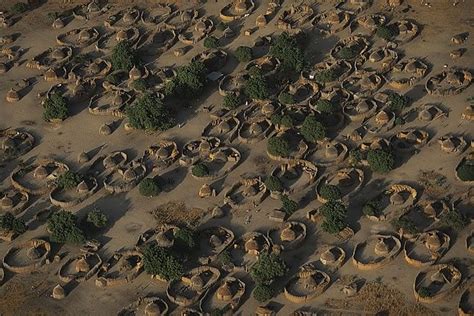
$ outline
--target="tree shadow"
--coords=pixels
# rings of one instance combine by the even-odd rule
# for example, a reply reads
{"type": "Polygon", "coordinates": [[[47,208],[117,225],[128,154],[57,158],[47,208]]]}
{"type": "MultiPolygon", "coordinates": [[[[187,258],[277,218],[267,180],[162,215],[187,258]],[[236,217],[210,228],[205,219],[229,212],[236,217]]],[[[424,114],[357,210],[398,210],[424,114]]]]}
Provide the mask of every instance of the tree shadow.
{"type": "Polygon", "coordinates": [[[170,192],[172,191],[183,182],[187,175],[188,171],[188,169],[184,167],[178,166],[161,175],[154,178],[158,178],[158,182],[164,192],[170,192]]]}

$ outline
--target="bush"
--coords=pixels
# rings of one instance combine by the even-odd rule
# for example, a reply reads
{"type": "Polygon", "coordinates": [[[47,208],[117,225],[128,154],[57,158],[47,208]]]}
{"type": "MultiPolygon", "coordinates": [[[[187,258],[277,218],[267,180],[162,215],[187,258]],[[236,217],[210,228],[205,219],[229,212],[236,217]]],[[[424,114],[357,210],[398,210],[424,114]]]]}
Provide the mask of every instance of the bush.
{"type": "Polygon", "coordinates": [[[252,60],[253,58],[253,52],[251,48],[246,46],[240,46],[236,49],[235,54],[236,58],[240,61],[238,62],[248,62],[252,60]]]}
{"type": "Polygon", "coordinates": [[[228,94],[226,94],[224,98],[223,105],[226,108],[230,110],[237,108],[241,103],[241,99],[239,95],[232,93],[228,94]]]}
{"type": "Polygon", "coordinates": [[[275,113],[275,114],[272,115],[270,119],[273,125],[280,125],[284,127],[290,128],[294,127],[294,123],[291,114],[287,114],[283,115],[275,113]]]}
{"type": "Polygon", "coordinates": [[[323,70],[316,72],[314,76],[315,80],[319,83],[326,83],[334,81],[338,78],[338,75],[334,70],[330,69],[326,69],[328,70],[323,70]]]}
{"type": "Polygon", "coordinates": [[[250,271],[250,274],[253,280],[258,284],[268,284],[272,282],[276,278],[284,276],[287,270],[286,264],[279,256],[274,254],[262,253],[258,260],[252,267],[250,271]]]}
{"type": "Polygon", "coordinates": [[[111,59],[113,70],[118,70],[129,71],[135,66],[139,64],[139,59],[136,50],[132,47],[130,42],[126,41],[120,41],[113,49],[111,59]]]}
{"type": "Polygon", "coordinates": [[[3,231],[8,231],[8,232],[12,231],[18,234],[20,234],[24,233],[27,229],[27,228],[23,220],[15,218],[15,216],[9,212],[6,212],[2,215],[0,215],[0,229],[3,231]]]}
{"type": "Polygon", "coordinates": [[[89,223],[93,224],[96,228],[100,228],[105,227],[108,221],[108,219],[106,215],[101,211],[97,209],[95,209],[88,213],[86,221],[89,223]]]}
{"type": "Polygon", "coordinates": [[[145,80],[141,78],[142,79],[138,79],[132,82],[132,88],[138,91],[144,92],[145,91],[148,89],[148,85],[146,81],[145,80]]]}
{"type": "Polygon", "coordinates": [[[367,160],[370,167],[372,171],[379,173],[387,173],[391,171],[394,167],[395,160],[393,155],[391,152],[380,149],[373,150],[369,150],[367,156],[367,160]]]}
{"type": "Polygon", "coordinates": [[[409,105],[410,99],[397,93],[391,93],[388,98],[389,109],[392,111],[396,112],[400,112],[401,111],[409,105]]]}
{"type": "Polygon", "coordinates": [[[283,137],[279,137],[275,136],[268,140],[267,147],[268,152],[272,155],[274,156],[287,157],[290,155],[291,149],[290,145],[287,139],[283,137]]]}
{"type": "Polygon", "coordinates": [[[65,98],[59,94],[55,93],[45,100],[44,105],[43,118],[45,121],[58,120],[64,120],[69,116],[69,112],[67,102],[65,98]]]}
{"type": "Polygon", "coordinates": [[[56,183],[57,187],[66,190],[75,188],[82,180],[82,176],[74,172],[68,170],[57,178],[56,183]]]}
{"type": "Polygon", "coordinates": [[[286,92],[281,92],[279,96],[279,101],[284,104],[294,104],[295,102],[293,95],[290,94],[286,92]]]}
{"type": "Polygon", "coordinates": [[[216,26],[216,29],[220,31],[224,31],[227,27],[227,24],[221,21],[219,21],[216,26]]]}
{"type": "Polygon", "coordinates": [[[440,219],[438,223],[439,227],[446,227],[454,229],[452,230],[460,231],[464,228],[469,224],[469,219],[465,216],[457,209],[453,209],[443,214],[440,219]]]}
{"type": "Polygon", "coordinates": [[[283,185],[281,181],[278,177],[274,176],[269,176],[265,181],[265,185],[268,190],[273,191],[279,192],[283,191],[283,185]]]}
{"type": "Polygon", "coordinates": [[[360,150],[356,149],[353,149],[349,151],[349,162],[351,166],[355,166],[359,164],[362,161],[363,157],[363,156],[360,150]]]}
{"type": "Polygon", "coordinates": [[[217,262],[222,265],[228,265],[232,263],[232,257],[230,251],[226,250],[222,251],[217,257],[217,262]]]}
{"type": "Polygon", "coordinates": [[[272,42],[272,46],[270,48],[269,54],[274,57],[279,59],[285,68],[291,70],[298,72],[302,71],[305,65],[304,55],[302,50],[296,38],[291,36],[285,32],[280,35],[272,42]]]}
{"type": "Polygon", "coordinates": [[[379,212],[379,203],[376,201],[369,201],[363,206],[362,211],[364,215],[369,216],[376,216],[379,212]]]}
{"type": "Polygon", "coordinates": [[[192,174],[197,177],[204,177],[209,175],[209,171],[207,166],[206,165],[202,163],[198,163],[192,167],[192,174]]]}
{"type": "Polygon", "coordinates": [[[377,27],[376,34],[379,37],[387,41],[390,41],[393,37],[397,35],[393,28],[385,25],[381,25],[377,27]]]}
{"type": "Polygon", "coordinates": [[[328,200],[337,200],[341,199],[342,195],[340,190],[337,186],[328,184],[323,184],[320,189],[320,195],[323,199],[328,200]]]}
{"type": "Polygon", "coordinates": [[[142,196],[148,197],[152,197],[156,196],[161,192],[161,188],[157,182],[154,178],[146,178],[141,181],[139,185],[139,191],[142,196]]]}
{"type": "Polygon", "coordinates": [[[211,36],[204,38],[204,47],[210,49],[215,49],[219,47],[219,41],[216,37],[212,36],[211,36]]]}
{"type": "Polygon", "coordinates": [[[145,94],[127,109],[127,115],[130,123],[133,128],[146,130],[159,131],[164,131],[174,126],[174,119],[171,113],[164,105],[161,99],[151,94],[145,94]]]}
{"type": "Polygon", "coordinates": [[[321,99],[316,102],[316,110],[317,110],[323,113],[333,113],[337,111],[338,107],[328,100],[321,99]]]}
{"type": "Polygon", "coordinates": [[[182,247],[190,249],[194,248],[196,245],[196,241],[195,243],[196,237],[194,233],[194,232],[186,228],[181,228],[176,231],[174,235],[175,239],[176,242],[182,247]]]}
{"type": "Polygon", "coordinates": [[[143,251],[143,256],[144,270],[149,274],[153,275],[157,275],[169,281],[174,280],[180,279],[184,272],[183,266],[176,258],[165,249],[160,247],[155,244],[148,244],[143,251]]]}
{"type": "Polygon", "coordinates": [[[356,57],[358,54],[358,53],[355,47],[348,47],[346,46],[339,50],[337,54],[339,58],[349,60],[347,59],[352,59],[356,57]]]}
{"type": "Polygon", "coordinates": [[[29,7],[28,4],[22,2],[18,2],[11,6],[10,11],[14,14],[20,14],[25,12],[28,11],[29,7]]]}
{"type": "Polygon", "coordinates": [[[298,208],[298,203],[292,200],[285,195],[282,195],[281,198],[282,206],[282,210],[289,216],[291,216],[298,208]]]}
{"type": "Polygon", "coordinates": [[[465,181],[474,181],[474,165],[466,161],[465,161],[457,168],[456,173],[460,180],[465,181]]]}
{"type": "Polygon", "coordinates": [[[342,203],[338,201],[331,200],[326,203],[320,208],[320,213],[324,216],[324,220],[321,226],[323,230],[329,233],[334,234],[338,233],[342,230],[347,226],[345,221],[346,217],[346,208],[342,203]]]}
{"type": "Polygon", "coordinates": [[[108,74],[105,78],[105,80],[109,82],[114,85],[118,85],[120,82],[120,76],[119,76],[116,74],[110,73],[112,74],[108,74]]]}
{"type": "Polygon", "coordinates": [[[267,84],[265,77],[259,72],[254,71],[247,80],[244,87],[244,92],[249,98],[254,99],[260,100],[267,99],[269,95],[267,84]]]}
{"type": "Polygon", "coordinates": [[[51,12],[47,13],[47,18],[49,21],[49,22],[53,23],[56,19],[60,17],[60,14],[57,12],[51,12]]]}
{"type": "Polygon", "coordinates": [[[51,240],[54,242],[79,244],[85,242],[85,237],[83,231],[78,227],[77,222],[77,218],[73,213],[66,211],[62,210],[54,213],[48,218],[47,225],[48,229],[51,233],[51,240]]]}
{"type": "Polygon", "coordinates": [[[253,296],[255,300],[262,303],[267,301],[274,297],[275,293],[275,291],[273,287],[268,285],[258,285],[254,288],[253,292],[253,296]]]}
{"type": "Polygon", "coordinates": [[[411,234],[417,234],[419,231],[418,227],[415,224],[412,220],[406,217],[400,217],[400,218],[392,220],[391,223],[394,228],[398,231],[398,230],[403,229],[404,232],[411,234]]]}
{"type": "Polygon", "coordinates": [[[313,115],[311,115],[306,117],[301,127],[300,131],[305,140],[309,142],[315,142],[319,140],[322,140],[326,135],[326,130],[322,123],[318,121],[316,117],[313,115]]]}
{"type": "Polygon", "coordinates": [[[176,76],[170,81],[166,83],[165,90],[165,95],[174,95],[178,97],[193,98],[199,96],[202,92],[207,81],[206,74],[207,76],[207,70],[203,62],[198,61],[194,61],[187,65],[179,67],[176,72],[176,76]]]}

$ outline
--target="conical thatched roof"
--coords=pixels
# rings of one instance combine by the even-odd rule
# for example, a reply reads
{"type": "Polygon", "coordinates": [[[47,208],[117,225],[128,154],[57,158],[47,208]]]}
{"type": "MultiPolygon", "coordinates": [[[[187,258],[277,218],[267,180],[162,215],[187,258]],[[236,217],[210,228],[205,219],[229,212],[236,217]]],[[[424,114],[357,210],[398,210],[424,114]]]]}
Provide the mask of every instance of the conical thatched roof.
{"type": "Polygon", "coordinates": [[[81,163],[85,163],[89,161],[90,159],[87,153],[85,152],[81,152],[78,156],[78,162],[81,163]]]}
{"type": "Polygon", "coordinates": [[[124,172],[123,176],[126,181],[131,181],[135,179],[136,179],[137,175],[133,168],[129,168],[124,172]]]}
{"type": "Polygon", "coordinates": [[[231,288],[228,282],[226,280],[217,291],[217,298],[221,300],[228,300],[232,299],[233,295],[231,288]]]}
{"type": "Polygon", "coordinates": [[[144,311],[146,316],[160,316],[161,314],[161,310],[159,306],[159,305],[154,302],[151,302],[147,304],[144,311]]]}
{"type": "Polygon", "coordinates": [[[77,190],[79,193],[83,193],[89,191],[89,188],[86,182],[84,180],[80,182],[77,186],[77,190]]]}
{"type": "Polygon", "coordinates": [[[48,176],[48,172],[46,168],[45,167],[40,165],[41,166],[36,167],[35,171],[34,172],[34,177],[37,178],[42,179],[48,176]]]}
{"type": "Polygon", "coordinates": [[[377,255],[386,255],[388,254],[390,250],[385,239],[386,238],[379,238],[379,239],[376,244],[374,250],[377,255]]]}
{"type": "Polygon", "coordinates": [[[52,293],[52,297],[55,299],[63,299],[65,296],[65,292],[64,288],[60,285],[58,283],[53,289],[52,293]]]}
{"type": "Polygon", "coordinates": [[[15,89],[12,88],[7,92],[6,99],[7,102],[16,102],[20,100],[20,97],[18,93],[15,89]]]}
{"type": "Polygon", "coordinates": [[[111,127],[107,124],[104,124],[100,127],[99,132],[102,135],[109,135],[113,132],[112,131],[111,127]]]}
{"type": "Polygon", "coordinates": [[[76,265],[75,266],[76,272],[84,272],[86,273],[90,271],[90,267],[89,263],[84,259],[86,258],[81,258],[76,261],[76,265]]]}
{"type": "Polygon", "coordinates": [[[280,235],[280,239],[283,241],[294,241],[297,237],[297,235],[293,227],[289,226],[287,227],[281,231],[280,235]]]}
{"type": "Polygon", "coordinates": [[[0,204],[2,208],[9,208],[13,206],[13,200],[10,198],[6,196],[5,196],[0,200],[0,204]]]}
{"type": "Polygon", "coordinates": [[[335,262],[336,261],[336,257],[331,249],[328,249],[322,253],[320,257],[321,262],[324,264],[331,264],[335,262]]]}
{"type": "Polygon", "coordinates": [[[400,205],[404,203],[405,201],[403,197],[400,193],[395,193],[390,196],[390,200],[391,204],[396,205],[400,205]]]}
{"type": "Polygon", "coordinates": [[[437,233],[433,232],[431,233],[429,233],[425,241],[425,244],[427,248],[433,251],[435,251],[439,250],[442,244],[442,242],[437,233]]]}

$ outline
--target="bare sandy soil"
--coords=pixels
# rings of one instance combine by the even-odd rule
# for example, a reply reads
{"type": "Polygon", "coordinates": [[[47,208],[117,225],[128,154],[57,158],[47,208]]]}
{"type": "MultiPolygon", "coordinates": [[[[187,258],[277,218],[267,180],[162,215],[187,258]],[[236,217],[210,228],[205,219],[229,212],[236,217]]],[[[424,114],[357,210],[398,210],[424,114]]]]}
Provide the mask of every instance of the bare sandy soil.
{"type": "MultiPolygon", "coordinates": [[[[429,75],[405,93],[413,100],[412,108],[429,103],[441,104],[450,111],[447,118],[429,123],[414,120],[392,130],[388,134],[410,127],[425,128],[430,134],[430,141],[416,154],[386,176],[372,175],[350,205],[348,218],[357,234],[341,246],[350,254],[356,244],[375,232],[393,230],[389,223],[375,223],[362,216],[361,207],[367,196],[381,190],[383,183],[408,183],[421,190],[419,170],[433,170],[447,177],[448,188],[438,197],[464,197],[458,206],[463,212],[472,216],[474,207],[465,193],[471,188],[456,180],[453,171],[461,158],[440,152],[436,139],[448,133],[462,135],[471,142],[474,135],[472,122],[459,120],[468,103],[466,99],[474,94],[473,84],[461,94],[445,97],[428,95],[424,89],[426,79],[444,70],[443,65],[472,69],[474,58],[474,4],[468,0],[453,6],[452,1],[433,0],[430,7],[413,0],[405,0],[402,7],[390,10],[382,0],[377,0],[365,13],[382,12],[392,20],[404,18],[416,21],[421,31],[415,39],[397,48],[403,58],[422,57],[430,63],[429,75]],[[455,45],[450,42],[452,35],[467,31],[471,35],[463,45],[455,45]],[[449,52],[460,47],[466,48],[464,55],[455,61],[450,58],[449,52]]],[[[46,91],[51,84],[43,80],[40,71],[27,69],[23,63],[0,76],[0,96],[4,97],[10,88],[21,79],[34,77],[38,80],[29,93],[16,103],[0,102],[0,130],[9,127],[24,128],[36,137],[36,146],[20,159],[24,161],[47,157],[64,161],[74,170],[78,170],[77,156],[81,152],[102,147],[101,154],[124,149],[131,158],[138,158],[146,148],[160,139],[174,139],[181,148],[187,141],[199,138],[210,117],[202,109],[207,106],[221,107],[222,98],[212,84],[201,99],[193,100],[190,108],[177,107],[178,122],[185,125],[181,128],[175,127],[160,134],[125,130],[122,123],[111,135],[105,136],[98,133],[100,125],[113,121],[110,117],[90,116],[86,103],[72,105],[72,115],[62,123],[52,124],[43,121],[41,104],[37,94],[46,91]]],[[[237,236],[250,231],[266,232],[273,225],[267,215],[281,203],[268,198],[256,209],[234,212],[221,219],[211,219],[210,209],[222,202],[223,192],[245,173],[254,172],[267,175],[277,163],[265,157],[265,141],[254,145],[232,143],[243,155],[243,162],[229,175],[215,184],[218,196],[202,199],[197,196],[201,183],[176,164],[159,174],[171,182],[170,189],[153,198],[142,197],[136,188],[126,194],[110,195],[103,189],[71,210],[80,216],[95,208],[103,210],[109,217],[110,225],[98,239],[104,244],[101,253],[107,259],[115,250],[133,247],[140,233],[159,224],[151,212],[167,202],[184,202],[187,208],[198,212],[189,224],[198,227],[223,225],[232,229],[237,236]]],[[[97,288],[93,278],[72,288],[64,300],[58,301],[50,297],[52,289],[59,282],[57,274],[60,263],[51,263],[32,275],[15,275],[8,272],[0,291],[0,315],[113,315],[140,296],[154,292],[165,298],[166,285],[142,273],[132,282],[117,288],[97,288]]],[[[461,289],[439,303],[422,306],[415,301],[412,288],[413,281],[419,269],[409,266],[400,254],[392,263],[375,271],[360,271],[348,261],[332,276],[357,275],[371,284],[354,298],[346,299],[335,283],[319,297],[304,306],[289,303],[282,293],[271,301],[278,310],[278,315],[288,315],[299,308],[327,315],[370,315],[378,313],[394,315],[456,315],[461,289]]],[[[50,1],[22,16],[21,20],[7,29],[0,29],[0,35],[21,34],[13,44],[28,50],[21,60],[27,60],[55,44],[57,34],[80,27],[102,25],[102,17],[85,21],[72,20],[64,29],[52,29],[46,16],[50,12],[64,10],[74,5],[50,1]]],[[[291,196],[303,205],[290,219],[306,222],[309,230],[307,240],[299,250],[282,255],[291,268],[287,280],[302,264],[317,259],[318,246],[339,242],[334,237],[322,232],[319,227],[306,219],[306,212],[321,206],[311,188],[291,196]]],[[[462,268],[464,277],[468,278],[473,272],[473,256],[466,251],[465,240],[474,228],[472,224],[452,237],[452,246],[441,262],[457,261],[462,268]]],[[[349,36],[348,28],[325,38],[315,32],[310,34],[306,51],[312,63],[320,62],[339,39],[349,36]]],[[[184,64],[204,49],[201,41],[182,57],[174,57],[172,50],[183,45],[179,42],[152,64],[154,68],[184,64]]],[[[223,48],[229,52],[241,45],[250,45],[256,37],[279,33],[274,20],[248,37],[241,34],[223,48]]],[[[29,207],[20,217],[27,222],[32,221],[35,214],[49,206],[49,198],[44,196],[33,198],[29,207]]],[[[32,225],[28,231],[10,244],[34,238],[48,238],[45,225],[32,225]]],[[[266,11],[267,1],[256,1],[257,9],[242,22],[242,30],[255,26],[255,18],[266,11]]],[[[209,1],[200,7],[205,15],[218,17],[219,10],[230,1],[209,1]]],[[[0,165],[0,180],[3,188],[10,185],[9,175],[18,164],[18,160],[0,165]]],[[[113,10],[134,5],[145,8],[152,6],[153,1],[109,1],[113,10]]],[[[236,315],[252,315],[259,304],[249,294],[236,315]]],[[[312,1],[317,13],[332,8],[337,1],[312,1]]],[[[227,73],[240,71],[245,66],[232,59],[222,71],[227,73]]],[[[357,127],[357,123],[350,123],[338,135],[345,135],[357,127]]],[[[17,1],[5,0],[0,3],[0,9],[6,9],[17,1]]],[[[3,241],[0,245],[0,253],[4,254],[11,245],[3,241]]],[[[73,246],[62,246],[57,252],[74,251],[73,246]]],[[[338,169],[342,166],[330,166],[324,172],[338,169]]],[[[285,0],[283,6],[289,6],[293,1],[285,0]]],[[[247,286],[248,294],[253,286],[250,281],[247,286]]],[[[85,1],[69,1],[75,4],[85,1]]]]}

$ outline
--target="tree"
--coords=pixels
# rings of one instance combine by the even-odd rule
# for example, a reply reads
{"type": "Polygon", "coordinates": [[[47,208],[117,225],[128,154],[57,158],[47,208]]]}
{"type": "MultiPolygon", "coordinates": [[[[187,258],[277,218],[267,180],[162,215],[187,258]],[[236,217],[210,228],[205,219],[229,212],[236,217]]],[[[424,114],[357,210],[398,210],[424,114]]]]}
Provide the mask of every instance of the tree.
{"type": "Polygon", "coordinates": [[[380,149],[376,149],[372,150],[369,150],[367,154],[367,160],[370,167],[372,171],[379,173],[387,173],[391,171],[394,167],[395,160],[393,155],[391,152],[380,149]]]}
{"type": "Polygon", "coordinates": [[[44,106],[43,117],[44,121],[58,120],[62,120],[66,119],[69,115],[69,111],[66,99],[61,95],[57,93],[53,93],[50,97],[46,99],[43,105],[44,106]]]}
{"type": "Polygon", "coordinates": [[[319,209],[322,216],[324,216],[324,220],[321,226],[323,230],[329,233],[334,234],[338,233],[342,230],[347,226],[345,221],[346,217],[346,208],[342,203],[338,201],[331,200],[326,203],[319,209]]]}
{"type": "Polygon", "coordinates": [[[2,215],[0,215],[0,229],[3,231],[11,232],[10,231],[20,234],[24,233],[27,229],[27,227],[24,221],[20,219],[15,218],[15,216],[9,212],[6,212],[2,215]]]}
{"type": "Polygon", "coordinates": [[[396,32],[393,27],[384,25],[381,25],[377,27],[376,34],[378,37],[388,41],[392,40],[393,37],[397,35],[396,32]]]}
{"type": "Polygon", "coordinates": [[[196,237],[194,233],[194,232],[186,228],[180,228],[175,232],[174,236],[175,240],[181,247],[189,249],[193,249],[196,245],[196,241],[195,243],[196,237]]]}
{"type": "Polygon", "coordinates": [[[219,41],[216,37],[212,36],[211,36],[204,38],[204,47],[208,48],[209,49],[215,49],[219,47],[219,41]]]}
{"type": "Polygon", "coordinates": [[[281,181],[278,177],[274,176],[269,176],[265,181],[265,185],[268,190],[273,191],[279,192],[283,191],[283,185],[281,181]]]}
{"type": "Polygon", "coordinates": [[[338,107],[330,101],[328,100],[323,99],[319,99],[316,103],[316,110],[323,113],[333,113],[337,111],[338,107]]]}
{"type": "Polygon", "coordinates": [[[344,47],[340,49],[337,53],[338,57],[342,59],[347,60],[355,58],[358,54],[356,47],[354,47],[344,46],[344,47]]]}
{"type": "Polygon", "coordinates": [[[456,173],[460,180],[465,181],[474,181],[474,164],[471,164],[473,163],[466,160],[457,168],[456,173]]]}
{"type": "Polygon", "coordinates": [[[176,72],[176,76],[170,81],[166,83],[165,90],[165,95],[174,95],[180,97],[188,98],[193,98],[199,96],[202,92],[207,81],[206,74],[207,76],[207,70],[203,62],[198,61],[194,61],[187,65],[179,67],[176,72]]]}
{"type": "Polygon", "coordinates": [[[298,203],[292,200],[286,195],[282,195],[281,197],[282,207],[283,211],[289,216],[291,216],[298,208],[298,203]]]}
{"type": "Polygon", "coordinates": [[[457,209],[453,209],[443,214],[442,215],[438,223],[438,226],[451,228],[457,231],[460,231],[469,224],[469,219],[465,216],[457,209]]]}
{"type": "Polygon", "coordinates": [[[320,123],[314,115],[310,115],[305,118],[300,131],[305,140],[309,142],[315,142],[319,140],[322,140],[326,135],[326,129],[321,122],[320,123]]]}
{"type": "Polygon", "coordinates": [[[272,46],[270,48],[269,54],[274,57],[280,60],[285,69],[292,70],[296,72],[302,71],[305,65],[305,61],[303,52],[299,43],[295,36],[291,36],[285,32],[280,35],[272,42],[272,46]]]}
{"type": "Polygon", "coordinates": [[[14,14],[20,14],[25,12],[28,11],[29,7],[28,4],[22,2],[18,2],[11,6],[10,11],[14,14]]]}
{"type": "Polygon", "coordinates": [[[287,92],[282,92],[281,94],[280,92],[279,98],[278,98],[281,103],[286,104],[294,104],[295,102],[293,95],[287,92]]]}
{"type": "Polygon", "coordinates": [[[264,76],[259,72],[255,72],[246,80],[244,87],[244,92],[248,97],[252,99],[263,100],[268,98],[269,94],[266,80],[264,76]]]}
{"type": "Polygon", "coordinates": [[[231,254],[229,250],[224,250],[224,251],[220,253],[217,257],[217,262],[222,265],[228,265],[232,263],[232,258],[231,254]]]}
{"type": "Polygon", "coordinates": [[[325,70],[321,70],[317,72],[316,72],[314,77],[317,82],[322,84],[334,81],[338,78],[338,74],[332,69],[327,69],[325,70]]]}
{"type": "Polygon", "coordinates": [[[193,166],[191,171],[194,176],[199,177],[204,177],[209,175],[209,171],[208,167],[204,164],[203,163],[199,163],[193,166]]]}
{"type": "Polygon", "coordinates": [[[391,93],[388,98],[388,102],[389,108],[392,111],[396,112],[400,112],[409,105],[410,100],[409,97],[404,96],[397,93],[391,93]]]}
{"type": "Polygon", "coordinates": [[[355,166],[359,164],[362,161],[363,157],[363,156],[360,150],[358,149],[353,149],[349,151],[349,162],[351,166],[355,166]]]}
{"type": "Polygon", "coordinates": [[[411,219],[407,217],[400,217],[400,218],[392,220],[391,223],[393,227],[397,230],[403,229],[404,232],[411,234],[415,234],[419,233],[419,229],[411,219]]]}
{"type": "Polygon", "coordinates": [[[241,103],[242,101],[239,95],[238,95],[234,93],[227,93],[224,98],[223,105],[224,107],[230,110],[237,108],[241,103]]]}
{"type": "Polygon", "coordinates": [[[142,78],[141,78],[132,82],[132,86],[135,90],[143,92],[147,90],[148,86],[147,82],[142,78]]]}
{"type": "Polygon", "coordinates": [[[78,185],[82,180],[82,176],[79,174],[68,170],[57,178],[56,183],[57,187],[65,190],[72,189],[78,186],[78,185]]]}
{"type": "Polygon", "coordinates": [[[272,286],[259,284],[254,288],[253,292],[253,296],[255,300],[262,303],[267,301],[274,297],[276,292],[272,286]]]}
{"type": "Polygon", "coordinates": [[[281,136],[272,136],[268,141],[267,145],[267,149],[270,154],[274,156],[287,157],[290,155],[291,149],[290,145],[288,141],[285,137],[281,136]]]}
{"type": "Polygon", "coordinates": [[[97,209],[94,209],[87,214],[87,219],[85,220],[89,223],[93,224],[96,228],[100,228],[105,227],[108,221],[108,219],[106,215],[101,211],[97,209]]]}
{"type": "Polygon", "coordinates": [[[184,272],[183,266],[179,260],[175,257],[166,249],[162,248],[155,244],[149,244],[144,248],[143,252],[143,256],[144,270],[149,274],[154,275],[158,275],[168,281],[180,279],[184,272]]]}
{"type": "Polygon", "coordinates": [[[252,60],[253,58],[253,53],[251,48],[246,46],[240,46],[236,49],[235,54],[236,58],[240,61],[238,62],[248,62],[252,60]]]}
{"type": "Polygon", "coordinates": [[[47,225],[48,229],[51,233],[51,240],[55,242],[64,243],[68,243],[79,244],[85,242],[85,237],[83,231],[78,227],[77,222],[77,218],[73,213],[66,211],[62,210],[54,213],[48,218],[47,225]]]}
{"type": "Polygon", "coordinates": [[[141,181],[139,185],[139,191],[142,196],[149,197],[153,197],[158,195],[161,191],[161,189],[157,181],[153,178],[146,178],[141,181]]]}
{"type": "Polygon", "coordinates": [[[270,121],[271,119],[272,124],[276,125],[280,125],[285,127],[290,128],[294,127],[294,123],[291,114],[286,114],[282,115],[282,114],[275,113],[271,116],[270,121]]]}
{"type": "Polygon", "coordinates": [[[367,216],[375,216],[380,212],[379,209],[380,207],[378,202],[374,200],[372,201],[370,201],[365,204],[362,209],[363,214],[367,216]]]}
{"type": "Polygon", "coordinates": [[[322,198],[326,200],[340,200],[342,196],[341,192],[338,186],[334,185],[327,184],[323,184],[320,189],[320,193],[319,193],[322,198]]]}
{"type": "Polygon", "coordinates": [[[133,128],[156,131],[163,131],[171,128],[174,124],[174,119],[171,113],[164,105],[161,99],[151,94],[145,94],[130,107],[127,110],[127,115],[130,123],[133,128]]]}
{"type": "Polygon", "coordinates": [[[285,263],[280,256],[274,254],[262,253],[259,258],[257,262],[253,265],[251,269],[250,274],[253,280],[258,284],[267,284],[271,283],[275,279],[284,276],[287,270],[286,264],[285,263]]]}
{"type": "Polygon", "coordinates": [[[129,41],[124,40],[119,42],[113,49],[111,59],[113,70],[118,70],[129,71],[135,66],[139,64],[139,59],[136,50],[134,49],[129,41]]]}

